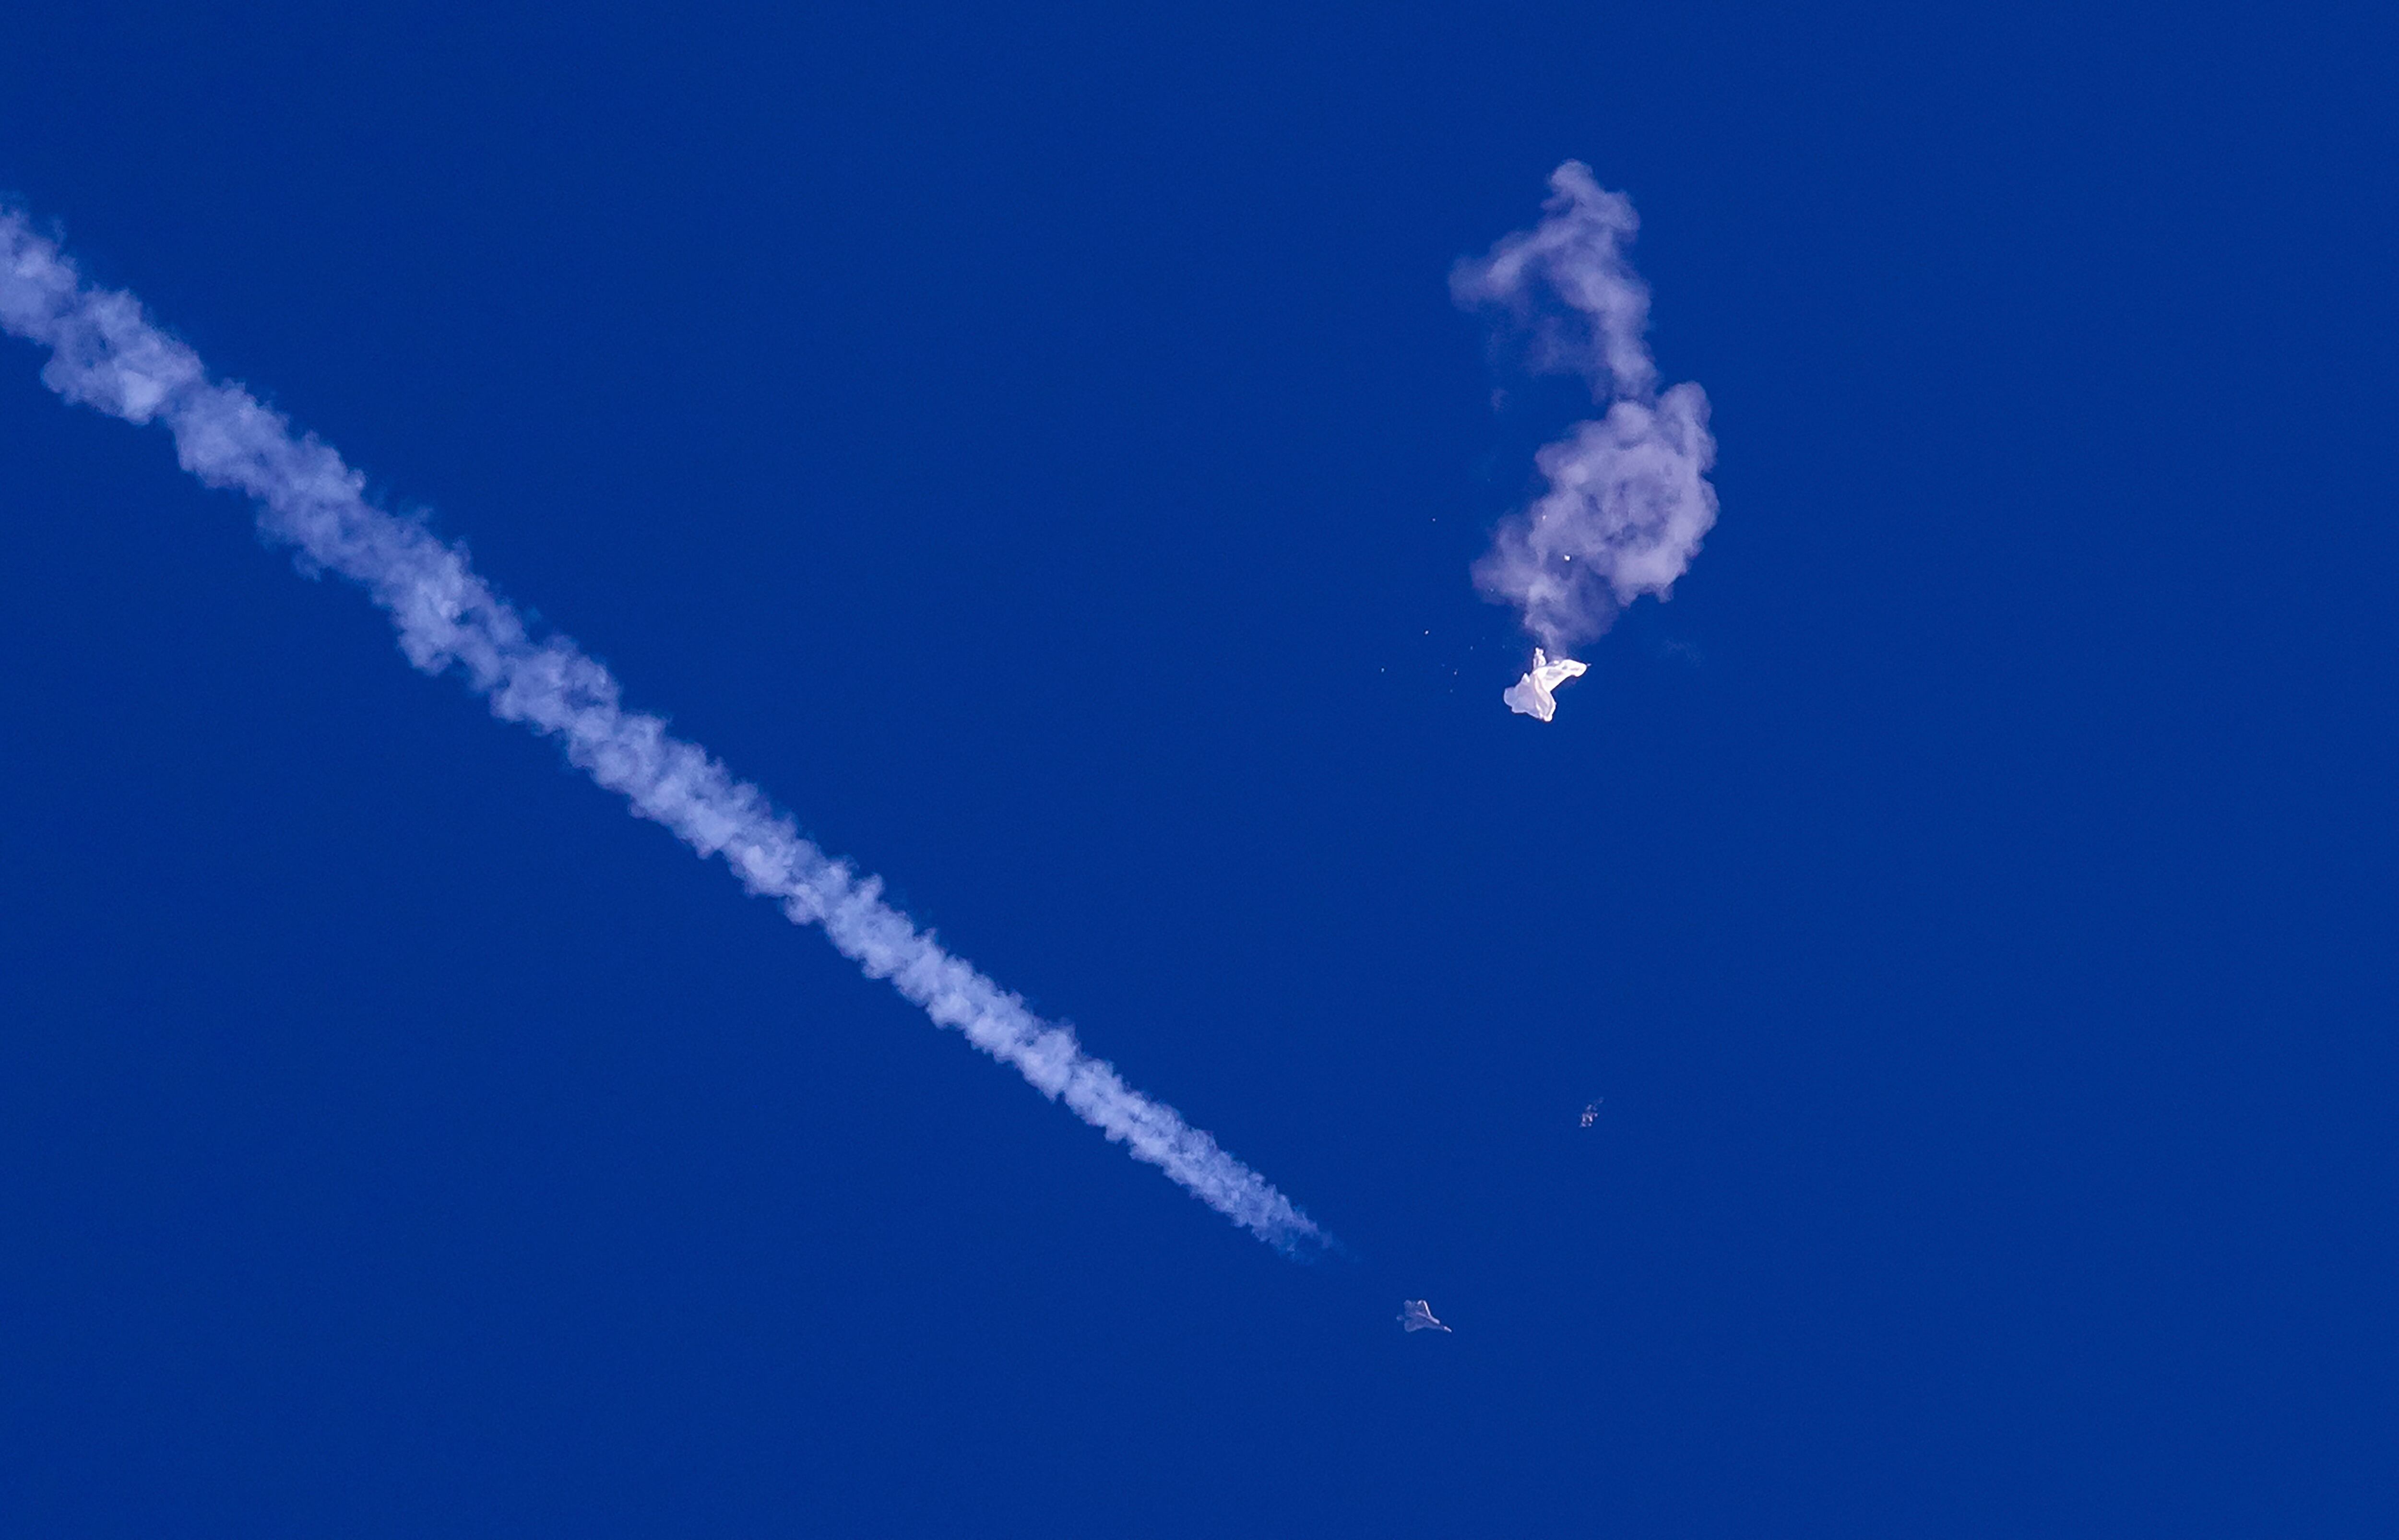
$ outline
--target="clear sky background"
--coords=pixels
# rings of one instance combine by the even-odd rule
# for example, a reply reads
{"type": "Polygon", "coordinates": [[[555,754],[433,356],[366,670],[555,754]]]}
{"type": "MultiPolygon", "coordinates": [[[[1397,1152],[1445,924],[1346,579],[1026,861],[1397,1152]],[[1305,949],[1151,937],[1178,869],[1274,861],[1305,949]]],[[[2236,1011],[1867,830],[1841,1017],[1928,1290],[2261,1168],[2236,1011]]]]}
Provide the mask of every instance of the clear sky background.
{"type": "Polygon", "coordinates": [[[189,342],[470,545],[480,566],[1009,984],[1282,1186],[1350,1249],[1308,1268],[1280,1259],[1060,1112],[397,650],[361,597],[259,548],[246,507],[178,473],[167,439],[59,404],[21,343],[0,355],[0,1530],[20,1535],[2386,1535],[2398,1520],[2393,958],[2393,31],[2379,7],[1380,6],[680,7],[581,15],[506,6],[52,7],[14,16],[0,60],[0,181],[189,342]],[[1543,728],[1498,705],[1527,648],[1465,572],[1577,406],[1569,390],[1511,390],[1444,286],[1450,263],[1534,220],[1547,172],[1571,155],[1637,202],[1660,371],[1713,399],[1723,518],[1672,601],[1630,613],[1543,728]],[[1456,1334],[1402,1334],[1402,1295],[1428,1297],[1456,1334]]]}

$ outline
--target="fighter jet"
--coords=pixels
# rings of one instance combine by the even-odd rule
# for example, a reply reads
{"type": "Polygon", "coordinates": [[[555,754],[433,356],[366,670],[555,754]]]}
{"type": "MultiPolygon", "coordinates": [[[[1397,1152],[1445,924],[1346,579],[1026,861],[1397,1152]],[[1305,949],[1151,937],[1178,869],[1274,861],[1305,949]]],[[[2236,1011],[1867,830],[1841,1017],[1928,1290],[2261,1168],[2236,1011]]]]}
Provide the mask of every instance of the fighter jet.
{"type": "Polygon", "coordinates": [[[1552,721],[1556,708],[1552,691],[1565,681],[1587,672],[1585,664],[1572,659],[1548,660],[1540,648],[1534,651],[1531,669],[1514,685],[1503,692],[1503,701],[1514,713],[1530,715],[1542,722],[1552,721]]]}
{"type": "Polygon", "coordinates": [[[1423,1300],[1403,1301],[1402,1313],[1397,1318],[1407,1332],[1432,1330],[1447,1332],[1452,1330],[1438,1320],[1430,1310],[1428,1303],[1423,1300]]]}

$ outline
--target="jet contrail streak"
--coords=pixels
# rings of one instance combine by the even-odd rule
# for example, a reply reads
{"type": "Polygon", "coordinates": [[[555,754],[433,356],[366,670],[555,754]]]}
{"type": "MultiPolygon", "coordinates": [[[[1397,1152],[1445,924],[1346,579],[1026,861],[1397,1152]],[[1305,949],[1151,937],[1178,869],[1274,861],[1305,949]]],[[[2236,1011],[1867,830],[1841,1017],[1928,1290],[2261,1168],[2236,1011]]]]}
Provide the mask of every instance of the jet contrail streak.
{"type": "Polygon", "coordinates": [[[751,893],[777,899],[793,923],[820,925],[838,951],[973,1043],[1236,1223],[1288,1254],[1307,1253],[1330,1239],[1284,1196],[1172,1110],[1132,1089],[1109,1064],[1085,1053],[1069,1029],[1043,1020],[880,898],[881,884],[820,850],[753,785],[738,779],[698,745],[671,736],[660,718],[625,709],[614,676],[564,637],[534,637],[525,619],[420,520],[386,513],[365,501],[362,477],[338,454],[235,385],[210,379],[197,355],[154,326],[131,294],[97,289],[17,210],[0,209],[0,329],[51,349],[42,379],[59,395],[138,425],[158,420],[172,433],[182,466],[210,487],[240,490],[257,502],[262,532],[298,549],[300,561],[358,582],[392,618],[407,659],[428,674],[457,669],[497,716],[561,739],[569,761],[705,856],[721,856],[751,893]]]}

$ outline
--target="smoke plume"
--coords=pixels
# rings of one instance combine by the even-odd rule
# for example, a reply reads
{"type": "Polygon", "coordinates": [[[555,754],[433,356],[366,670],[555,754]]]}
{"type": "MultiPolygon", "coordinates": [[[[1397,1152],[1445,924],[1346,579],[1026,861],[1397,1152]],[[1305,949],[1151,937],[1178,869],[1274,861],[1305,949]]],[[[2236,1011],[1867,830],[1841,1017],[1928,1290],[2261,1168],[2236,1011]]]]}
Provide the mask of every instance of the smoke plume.
{"type": "Polygon", "coordinates": [[[1453,293],[1461,305],[1498,311],[1526,344],[1528,365],[1538,371],[1579,373],[1588,383],[1603,415],[1576,425],[1535,456],[1549,489],[1525,509],[1503,520],[1473,575],[1485,596],[1518,608],[1525,630],[1553,654],[1606,631],[1620,610],[1641,594],[1667,595],[1715,521],[1718,503],[1705,475],[1715,460],[1705,393],[1694,383],[1658,391],[1658,372],[1645,340],[1650,295],[1624,254],[1639,225],[1629,198],[1598,187],[1588,167],[1569,160],[1553,172],[1541,223],[1501,240],[1485,259],[1462,261],[1452,275],[1453,293]]]}
{"type": "Polygon", "coordinates": [[[41,377],[60,396],[135,424],[162,423],[172,435],[182,466],[210,487],[237,490],[254,499],[265,535],[296,547],[303,567],[331,572],[359,585],[392,619],[408,661],[430,674],[455,670],[498,716],[560,740],[570,762],[703,855],[721,857],[750,893],[775,899],[793,923],[820,925],[839,951],[948,1026],[1240,1225],[1287,1253],[1306,1253],[1329,1240],[1287,1197],[1168,1107],[1132,1089],[1110,1065],[1087,1054],[1068,1029],[1041,1020],[880,898],[881,884],[820,850],[754,786],[738,779],[697,745],[671,736],[660,718],[626,709],[612,674],[562,636],[542,636],[423,521],[382,511],[364,499],[362,477],[332,450],[233,384],[210,379],[197,354],[153,325],[132,296],[87,285],[71,261],[16,211],[0,209],[0,329],[52,350],[41,377]]]}

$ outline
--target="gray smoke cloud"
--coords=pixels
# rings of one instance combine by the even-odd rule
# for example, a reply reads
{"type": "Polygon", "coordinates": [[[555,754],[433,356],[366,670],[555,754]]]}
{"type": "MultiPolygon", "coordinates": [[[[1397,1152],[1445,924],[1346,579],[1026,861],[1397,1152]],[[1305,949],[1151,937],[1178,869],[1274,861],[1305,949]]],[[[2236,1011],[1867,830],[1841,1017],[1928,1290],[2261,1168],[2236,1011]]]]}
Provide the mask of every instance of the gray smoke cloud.
{"type": "Polygon", "coordinates": [[[1642,594],[1668,595],[1716,519],[1717,498],[1704,477],[1715,456],[1704,391],[1689,382],[1660,392],[1646,337],[1650,294],[1624,254],[1639,223],[1628,197],[1599,188],[1587,166],[1569,160],[1554,171],[1540,223],[1502,239],[1484,259],[1461,261],[1452,275],[1453,294],[1462,306],[1497,311],[1526,342],[1532,369],[1583,375],[1604,411],[1600,418],[1578,424],[1535,456],[1549,489],[1525,509],[1504,520],[1473,574],[1485,596],[1518,608],[1525,630],[1553,654],[1606,632],[1621,608],[1642,594]]]}
{"type": "Polygon", "coordinates": [[[570,762],[703,855],[722,858],[750,893],[777,900],[793,924],[820,925],[841,952],[968,1040],[1240,1225],[1288,1254],[1304,1254],[1330,1239],[1282,1194],[1168,1107],[1132,1089],[1110,1065],[1087,1054],[1068,1029],[1042,1020],[880,898],[881,883],[819,850],[755,786],[738,779],[699,747],[671,736],[661,719],[624,709],[617,681],[565,637],[533,635],[523,615],[497,596],[457,547],[436,537],[420,520],[392,515],[365,501],[362,478],[340,455],[233,384],[210,380],[198,356],[151,323],[132,295],[89,287],[68,258],[17,210],[0,209],[0,329],[52,350],[41,378],[61,396],[134,424],[161,423],[172,435],[182,467],[210,487],[237,490],[256,501],[263,533],[296,548],[302,564],[356,582],[390,615],[408,661],[430,674],[456,670],[498,717],[560,740],[570,762]]]}

